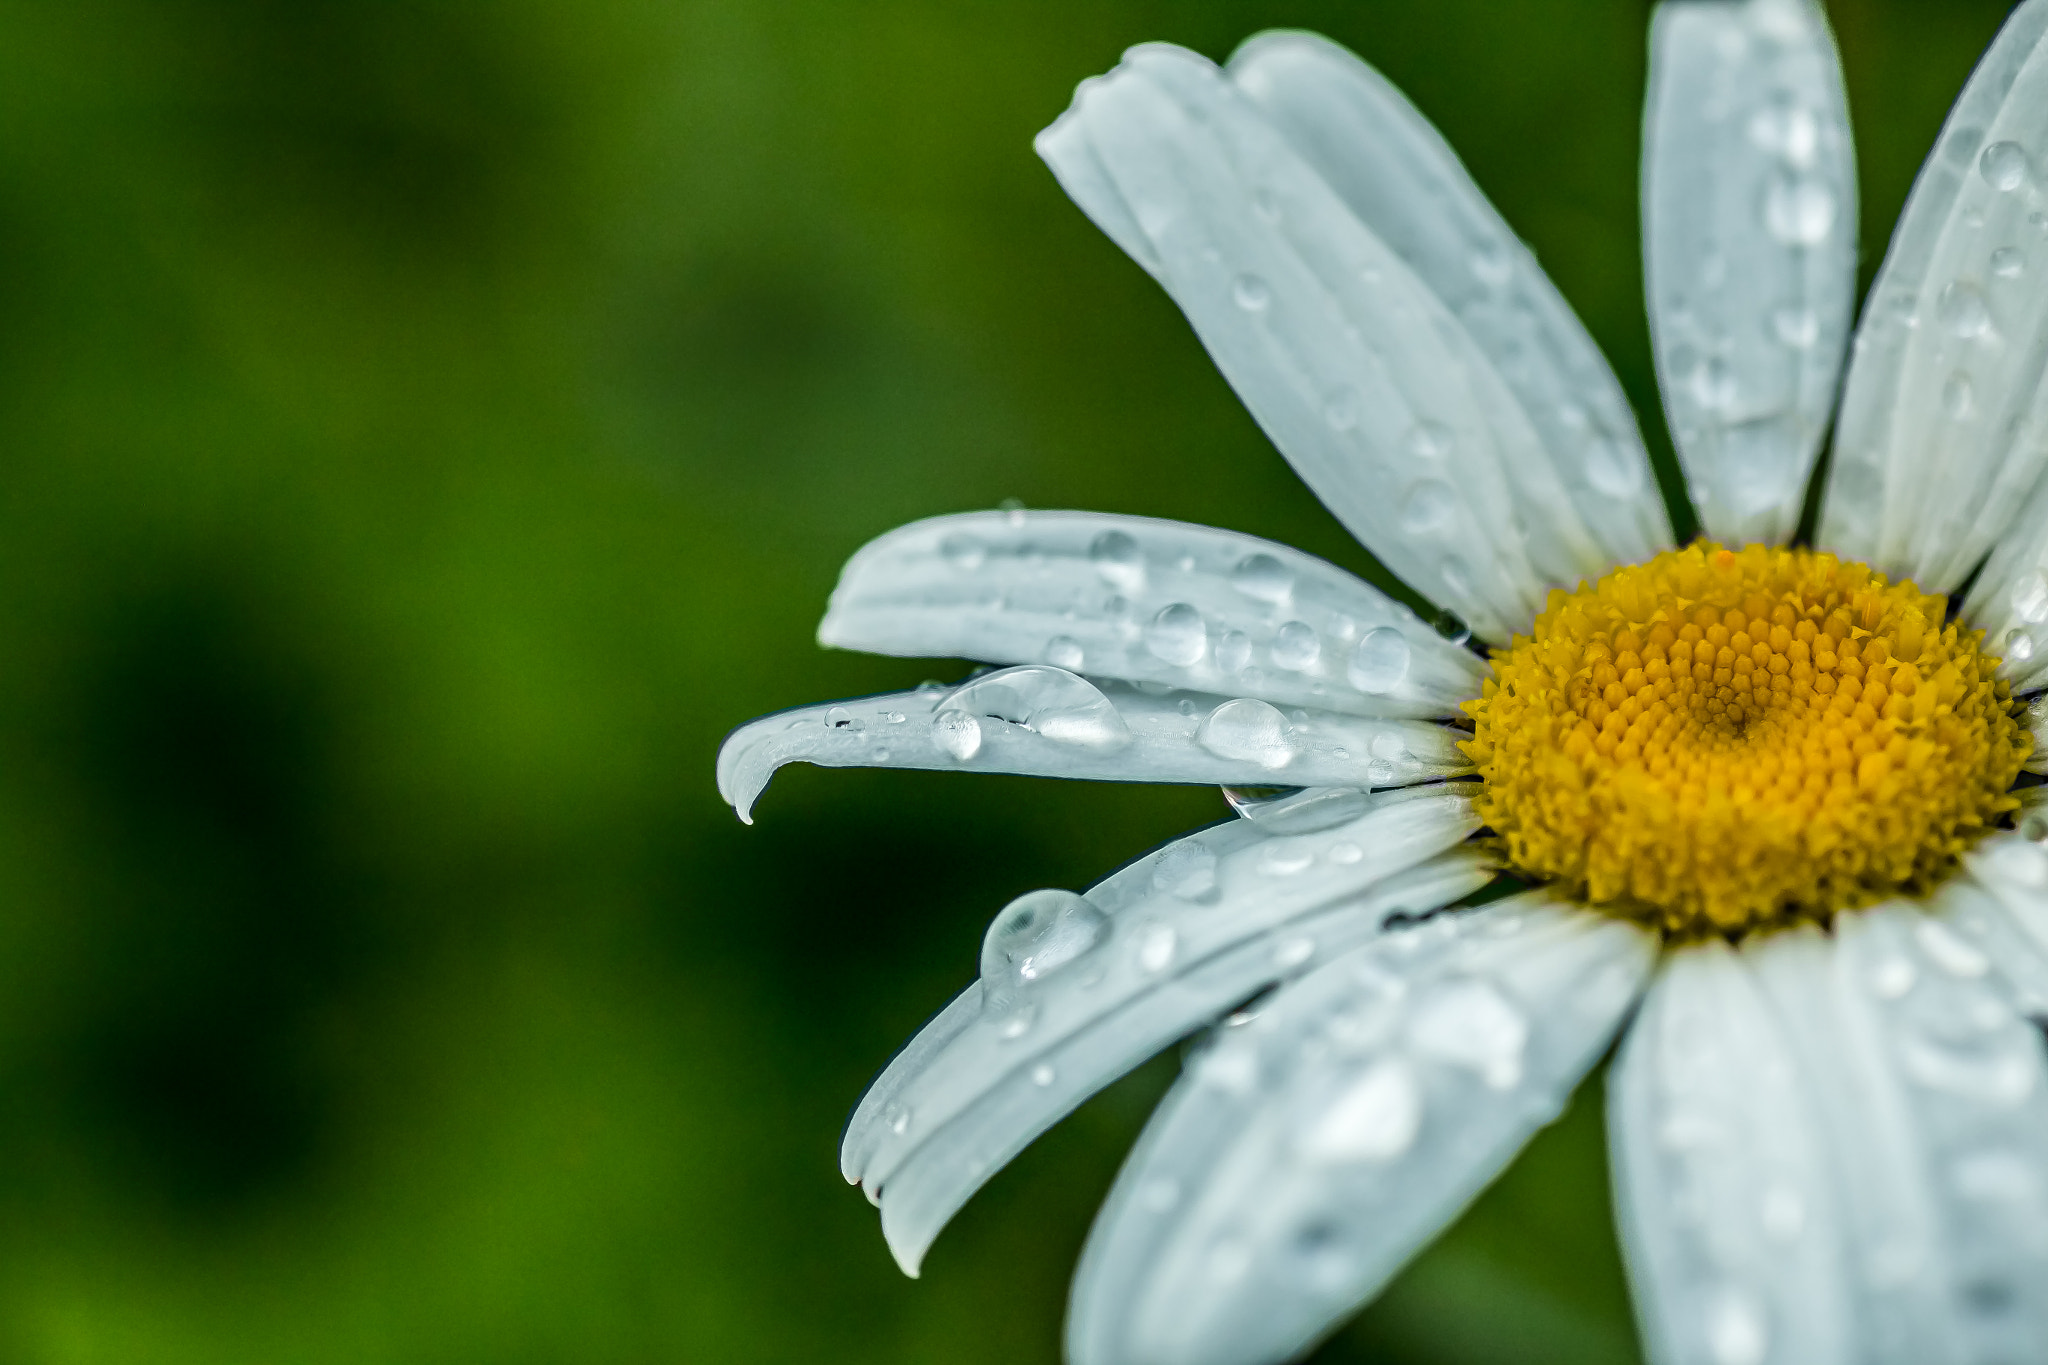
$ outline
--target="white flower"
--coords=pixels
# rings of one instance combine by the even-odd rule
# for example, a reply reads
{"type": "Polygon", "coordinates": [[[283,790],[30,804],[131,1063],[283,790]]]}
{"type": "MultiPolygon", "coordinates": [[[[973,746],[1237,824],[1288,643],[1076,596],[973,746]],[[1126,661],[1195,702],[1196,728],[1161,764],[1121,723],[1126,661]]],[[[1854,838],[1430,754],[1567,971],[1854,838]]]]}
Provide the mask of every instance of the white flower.
{"type": "MultiPolygon", "coordinates": [[[[1494,668],[1377,590],[1304,553],[1221,530],[1085,513],[993,513],[926,520],[878,539],[850,562],[819,634],[827,645],[1009,665],[966,682],[757,720],[727,741],[718,780],[744,818],[777,765],[792,761],[1303,788],[1152,853],[1087,892],[1038,891],[1003,909],[986,936],[980,978],[923,1030],[872,1087],[845,1136],[843,1169],[880,1203],[885,1236],[907,1271],[988,1175],[1089,1095],[1174,1040],[1222,1020],[1150,1125],[1100,1216],[1077,1275],[1068,1338],[1076,1365],[1256,1365],[1300,1353],[1371,1296],[1547,1123],[1632,1015],[1610,1083],[1620,1233],[1652,1360],[1678,1365],[2048,1360],[2048,1057],[2031,1017],[2048,1009],[2048,821],[2006,788],[2027,748],[2016,694],[2048,681],[2048,161],[2048,0],[2027,0],[1973,75],[1914,190],[1854,340],[1815,544],[1844,562],[1780,550],[1676,550],[1625,398],[1568,307],[1420,114],[1358,59],[1309,34],[1263,34],[1220,69],[1177,47],[1137,47],[1038,141],[1082,209],[1167,288],[1277,447],[1389,569],[1496,646],[1494,668]],[[1468,909],[1502,855],[1549,886],[1468,909]],[[1960,632],[1910,588],[1862,589],[1864,566],[1963,601],[1960,632]]],[[[1855,199],[1849,129],[1833,43],[1812,0],[1671,0],[1655,21],[1644,191],[1651,316],[1665,406],[1703,527],[1732,546],[1787,542],[1836,400],[1853,303],[1855,199]]]]}

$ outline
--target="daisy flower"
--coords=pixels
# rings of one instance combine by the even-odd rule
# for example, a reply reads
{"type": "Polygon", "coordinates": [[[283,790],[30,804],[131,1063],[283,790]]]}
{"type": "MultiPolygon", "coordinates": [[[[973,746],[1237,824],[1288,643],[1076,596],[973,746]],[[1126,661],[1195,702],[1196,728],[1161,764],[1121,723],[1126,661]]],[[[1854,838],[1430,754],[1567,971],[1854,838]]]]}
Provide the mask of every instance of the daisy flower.
{"type": "Polygon", "coordinates": [[[736,731],[719,757],[720,788],[744,819],[776,766],[790,761],[1226,785],[1239,817],[1153,851],[1083,893],[1044,889],[1004,906],[986,933],[978,976],[876,1080],[845,1133],[843,1171],[880,1205],[884,1236],[907,1272],[990,1173],[1091,1094],[1177,1039],[1203,1037],[1115,1183],[1078,1267],[1067,1332],[1076,1365],[1257,1365],[1298,1355],[1364,1302],[1495,1177],[1619,1038],[1608,1100],[1617,1221],[1650,1358],[1672,1365],[2048,1360],[2048,849],[2030,778],[2048,638],[2048,0],[2020,4],[1966,87],[1912,193],[1853,338],[1855,177],[1838,57],[1812,0],[1670,0],[1654,19],[1643,190],[1649,310],[1665,411],[1705,538],[1677,548],[1626,399],[1579,322],[1432,127],[1364,62],[1306,33],[1261,34],[1220,69],[1185,49],[1149,44],[1080,91],[1037,148],[1081,208],[1167,289],[1275,445],[1341,521],[1416,594],[1465,624],[1484,652],[1325,561],[1226,530],[1090,513],[1016,511],[934,518],[886,534],[853,557],[819,632],[826,645],[1000,665],[963,683],[779,714],[736,731]],[[1836,435],[1811,544],[1793,539],[1829,419],[1836,435]]]}

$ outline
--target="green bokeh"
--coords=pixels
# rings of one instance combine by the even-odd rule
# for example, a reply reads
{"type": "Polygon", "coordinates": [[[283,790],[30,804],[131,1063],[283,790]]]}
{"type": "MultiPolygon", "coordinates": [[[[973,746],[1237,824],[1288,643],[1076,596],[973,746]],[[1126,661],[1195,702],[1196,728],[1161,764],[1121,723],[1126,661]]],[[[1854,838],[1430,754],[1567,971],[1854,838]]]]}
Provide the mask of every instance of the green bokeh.
{"type": "MultiPolygon", "coordinates": [[[[988,915],[1025,888],[1085,884],[1139,850],[1222,813],[1214,792],[790,769],[746,830],[715,799],[711,761],[726,730],[760,712],[958,669],[817,651],[811,632],[842,560],[897,522],[1007,499],[1230,524],[1374,572],[1262,439],[1163,295],[1067,204],[1029,140],[1128,42],[1169,37],[1218,57],[1260,27],[1318,27],[1378,63],[1438,122],[1604,344],[1650,429],[1659,427],[1640,304],[1634,185],[1646,6],[1615,0],[1273,2],[824,0],[5,0],[0,3],[0,1227],[0,1362],[1053,1362],[1068,1273],[1095,1204],[1175,1063],[1163,1058],[1084,1109],[997,1178],[938,1243],[920,1283],[896,1274],[867,1204],[837,1179],[836,1136],[868,1076],[968,975],[988,915]]],[[[1607,1208],[1596,1086],[1321,1360],[1624,1363],[1635,1355],[1607,1208]]],[[[2008,6],[1993,0],[1836,0],[1862,168],[1867,274],[1949,101],[2008,6]]]]}

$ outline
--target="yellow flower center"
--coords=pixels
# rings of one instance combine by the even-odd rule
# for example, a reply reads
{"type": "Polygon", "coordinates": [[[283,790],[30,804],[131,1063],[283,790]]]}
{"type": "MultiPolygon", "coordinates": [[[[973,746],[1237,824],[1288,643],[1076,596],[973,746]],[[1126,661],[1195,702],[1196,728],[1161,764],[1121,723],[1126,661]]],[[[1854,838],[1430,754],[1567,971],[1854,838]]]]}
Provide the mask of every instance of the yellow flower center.
{"type": "Polygon", "coordinates": [[[1943,873],[1970,842],[2017,804],[2008,792],[2033,742],[1980,634],[1944,624],[1945,599],[1822,553],[1696,544],[1614,572],[1576,592],[1553,591],[1532,632],[1497,652],[1482,698],[1464,705],[1475,731],[1464,747],[1485,781],[1479,809],[1519,870],[1568,884],[1599,906],[1679,933],[1734,932],[1799,918],[1818,919],[1893,892],[1918,890],[1943,873]]]}

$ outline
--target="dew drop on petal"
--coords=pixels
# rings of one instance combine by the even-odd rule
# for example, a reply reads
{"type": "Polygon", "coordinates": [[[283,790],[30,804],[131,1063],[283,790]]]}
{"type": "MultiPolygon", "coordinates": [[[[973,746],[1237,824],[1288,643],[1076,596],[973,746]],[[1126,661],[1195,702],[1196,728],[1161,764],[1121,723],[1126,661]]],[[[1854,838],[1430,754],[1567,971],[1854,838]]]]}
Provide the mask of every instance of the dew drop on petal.
{"type": "Polygon", "coordinates": [[[1250,661],[1253,647],[1251,639],[1245,632],[1232,630],[1224,634],[1217,643],[1215,650],[1215,661],[1219,669],[1227,673],[1240,672],[1250,661]]]}
{"type": "Polygon", "coordinates": [[[1405,1062],[1393,1058],[1374,1065],[1342,1090],[1306,1132],[1301,1143],[1307,1156],[1329,1162],[1383,1161],[1400,1156],[1411,1147],[1419,1131],[1422,1114],[1422,1097],[1415,1079],[1405,1062]]]}
{"type": "Polygon", "coordinates": [[[1363,850],[1359,845],[1349,842],[1340,842],[1329,849],[1328,856],[1331,862],[1340,865],[1354,865],[1363,859],[1363,850]]]}
{"type": "Polygon", "coordinates": [[[1179,899],[1192,901],[1207,896],[1217,886],[1218,860],[1216,854],[1204,844],[1193,840],[1185,840],[1167,849],[1154,865],[1151,881],[1156,890],[1179,899]]]}
{"type": "Polygon", "coordinates": [[[973,758],[981,748],[983,736],[980,724],[973,715],[958,709],[942,709],[932,718],[931,727],[933,742],[956,761],[964,762],[973,758]]]}
{"type": "Polygon", "coordinates": [[[2008,193],[2019,189],[2028,179],[2030,168],[2028,155],[2024,148],[2012,141],[1999,141],[1983,149],[1977,165],[1983,178],[1994,190],[2008,193]]]}
{"type": "Polygon", "coordinates": [[[1294,587],[1294,576],[1277,557],[1264,553],[1254,553],[1241,560],[1232,571],[1231,580],[1234,587],[1242,594],[1260,601],[1277,604],[1286,601],[1294,587]]]}
{"type": "Polygon", "coordinates": [[[1348,676],[1353,685],[1368,693],[1385,694],[1394,690],[1406,676],[1410,665],[1412,650],[1406,638],[1396,627],[1382,626],[1368,632],[1354,651],[1348,666],[1348,676]]]}
{"type": "Polygon", "coordinates": [[[1097,534],[1090,546],[1090,559],[1100,577],[1127,593],[1141,589],[1145,580],[1145,567],[1143,554],[1136,540],[1128,533],[1116,529],[1097,534]]]}
{"type": "Polygon", "coordinates": [[[1232,297],[1239,308],[1247,312],[1263,312],[1271,303],[1271,292],[1265,281],[1255,274],[1245,274],[1237,277],[1232,286],[1232,297]]]}
{"type": "Polygon", "coordinates": [[[1140,931],[1137,942],[1137,961],[1141,970],[1155,974],[1165,970],[1173,961],[1177,946],[1177,936],[1174,929],[1166,925],[1151,925],[1140,931]]]}
{"type": "Polygon", "coordinates": [[[1306,964],[1315,954],[1315,943],[1313,939],[1301,936],[1293,936],[1282,939],[1275,944],[1273,955],[1273,965],[1283,970],[1291,970],[1306,964]]]}
{"type": "Polygon", "coordinates": [[[1056,636],[1049,642],[1043,656],[1046,663],[1071,672],[1081,672],[1085,663],[1085,653],[1079,642],[1068,636],[1056,636]]]}
{"type": "Polygon", "coordinates": [[[1943,389],[1941,402],[1944,413],[1953,421],[1969,421],[1976,415],[1976,396],[1974,383],[1966,372],[1956,370],[1948,379],[1943,389]]]}
{"type": "Polygon", "coordinates": [[[1163,608],[1147,627],[1145,634],[1146,648],[1162,661],[1181,667],[1190,666],[1200,661],[1207,649],[1207,633],[1205,620],[1197,608],[1185,603],[1174,603],[1163,608]]]}
{"type": "Polygon", "coordinates": [[[1219,757],[1235,761],[1245,761],[1270,769],[1278,769],[1287,765],[1294,756],[1287,720],[1278,709],[1263,701],[1241,697],[1218,706],[1203,723],[1197,737],[1202,747],[1219,757]]]}
{"type": "Polygon", "coordinates": [[[995,917],[985,936],[979,964],[986,991],[1006,1001],[1094,951],[1105,935],[1108,919],[1091,901],[1071,891],[1048,889],[1028,893],[1012,901],[995,917]]]}
{"type": "Polygon", "coordinates": [[[1272,660],[1280,668],[1297,672],[1307,671],[1315,665],[1321,653],[1321,641],[1313,628],[1300,621],[1288,621],[1279,628],[1270,648],[1272,660]]]}
{"type": "Polygon", "coordinates": [[[1937,307],[1939,320],[1952,334],[1965,339],[1977,338],[1991,329],[1991,315],[1983,295],[1973,284],[1959,280],[1947,285],[1940,296],[1937,307]]]}
{"type": "Polygon", "coordinates": [[[1449,523],[1455,514],[1457,499],[1451,488],[1440,480],[1431,479],[1419,482],[1410,489],[1403,503],[1400,514],[1400,529],[1409,534],[1426,534],[1439,530],[1449,523]]]}
{"type": "Polygon", "coordinates": [[[1257,865],[1261,872],[1273,877],[1291,877],[1313,865],[1315,855],[1312,846],[1297,839],[1283,838],[1272,840],[1262,848],[1257,865]]]}

